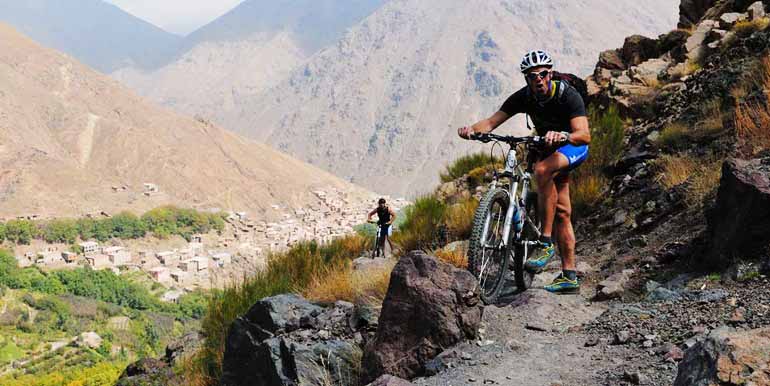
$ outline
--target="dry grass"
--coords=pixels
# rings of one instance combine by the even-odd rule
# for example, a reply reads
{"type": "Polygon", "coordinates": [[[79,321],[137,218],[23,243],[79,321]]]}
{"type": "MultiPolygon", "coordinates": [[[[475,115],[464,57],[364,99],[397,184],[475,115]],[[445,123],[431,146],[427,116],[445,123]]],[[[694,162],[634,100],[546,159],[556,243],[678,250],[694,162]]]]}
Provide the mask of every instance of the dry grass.
{"type": "Polygon", "coordinates": [[[665,126],[661,132],[659,137],[656,142],[662,146],[670,148],[677,148],[683,145],[688,137],[689,128],[680,122],[674,122],[665,126]]]}
{"type": "Polygon", "coordinates": [[[732,29],[738,37],[744,38],[749,36],[758,31],[763,31],[770,26],[770,18],[764,17],[765,18],[760,18],[753,21],[740,21],[735,24],[732,29]]]}
{"type": "Polygon", "coordinates": [[[474,198],[470,198],[448,207],[445,221],[452,239],[468,239],[470,236],[473,220],[476,209],[478,206],[478,201],[474,198]]]}
{"type": "Polygon", "coordinates": [[[741,150],[744,155],[751,156],[765,149],[770,148],[770,107],[767,102],[763,103],[756,102],[752,103],[742,103],[737,106],[735,112],[735,122],[736,132],[741,150]]]}
{"type": "Polygon", "coordinates": [[[721,101],[717,100],[711,100],[702,105],[701,108],[702,119],[695,123],[696,130],[695,133],[696,137],[708,137],[719,133],[724,130],[724,126],[723,122],[724,116],[721,106],[721,101]]]}
{"type": "Polygon", "coordinates": [[[570,185],[571,201],[573,208],[579,212],[586,208],[594,207],[604,199],[603,189],[609,185],[609,181],[601,174],[597,172],[593,172],[589,174],[581,174],[580,177],[579,183],[570,185]]]}
{"type": "Polygon", "coordinates": [[[701,205],[706,197],[710,195],[719,186],[721,175],[721,168],[722,162],[718,160],[700,164],[695,172],[690,179],[687,189],[687,194],[685,201],[689,207],[697,207],[701,205]]]}
{"type": "Polygon", "coordinates": [[[721,168],[722,160],[714,159],[706,161],[687,155],[680,156],[668,155],[662,155],[656,163],[661,173],[660,180],[664,187],[670,189],[680,185],[686,183],[686,190],[685,203],[690,207],[697,207],[701,205],[706,197],[718,187],[721,176],[721,168]]]}
{"type": "Polygon", "coordinates": [[[648,77],[643,77],[640,79],[642,83],[646,86],[654,89],[658,89],[662,87],[662,83],[661,82],[658,78],[657,76],[646,76],[648,77]]]}
{"type": "Polygon", "coordinates": [[[468,265],[468,261],[466,253],[462,249],[457,249],[453,251],[449,251],[444,249],[441,249],[434,252],[434,255],[439,259],[443,261],[453,265],[458,268],[467,269],[468,265]]]}
{"type": "Polygon", "coordinates": [[[688,155],[681,156],[669,155],[663,155],[658,159],[657,164],[661,172],[661,182],[668,190],[683,183],[694,174],[698,166],[697,160],[688,155]]]}
{"type": "Polygon", "coordinates": [[[302,293],[305,298],[320,303],[330,304],[339,300],[380,305],[386,294],[390,278],[390,274],[395,264],[396,260],[390,260],[386,266],[356,271],[348,265],[331,268],[325,272],[316,276],[302,293]]]}

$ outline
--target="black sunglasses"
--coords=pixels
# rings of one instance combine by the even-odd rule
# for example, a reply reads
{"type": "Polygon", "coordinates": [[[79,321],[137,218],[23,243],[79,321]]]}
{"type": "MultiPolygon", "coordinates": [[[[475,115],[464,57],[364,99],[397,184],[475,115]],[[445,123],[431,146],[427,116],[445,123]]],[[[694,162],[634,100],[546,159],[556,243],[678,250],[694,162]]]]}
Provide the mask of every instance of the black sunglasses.
{"type": "Polygon", "coordinates": [[[526,74],[526,78],[530,80],[535,80],[539,78],[545,78],[549,75],[550,71],[551,70],[545,70],[538,72],[534,72],[528,73],[526,74]]]}

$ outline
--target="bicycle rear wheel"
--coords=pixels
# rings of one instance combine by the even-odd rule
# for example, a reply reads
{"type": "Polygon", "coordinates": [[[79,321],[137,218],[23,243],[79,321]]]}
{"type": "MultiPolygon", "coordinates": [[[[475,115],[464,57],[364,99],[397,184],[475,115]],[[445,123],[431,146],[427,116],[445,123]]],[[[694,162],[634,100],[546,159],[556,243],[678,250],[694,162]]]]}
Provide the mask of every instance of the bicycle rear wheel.
{"type": "Polygon", "coordinates": [[[508,269],[509,255],[512,251],[509,245],[503,242],[503,231],[505,218],[510,202],[507,192],[502,189],[495,189],[488,192],[479,204],[474,217],[469,245],[468,258],[469,262],[468,269],[478,279],[481,299],[487,304],[495,303],[498,297],[508,269]]]}
{"type": "Polygon", "coordinates": [[[538,234],[533,227],[540,231],[541,227],[538,209],[538,197],[536,192],[527,192],[526,209],[527,218],[525,222],[521,237],[521,242],[516,245],[513,262],[514,276],[518,292],[522,292],[530,288],[533,280],[534,274],[525,269],[524,264],[528,257],[529,249],[526,244],[527,241],[538,240],[538,234]]]}

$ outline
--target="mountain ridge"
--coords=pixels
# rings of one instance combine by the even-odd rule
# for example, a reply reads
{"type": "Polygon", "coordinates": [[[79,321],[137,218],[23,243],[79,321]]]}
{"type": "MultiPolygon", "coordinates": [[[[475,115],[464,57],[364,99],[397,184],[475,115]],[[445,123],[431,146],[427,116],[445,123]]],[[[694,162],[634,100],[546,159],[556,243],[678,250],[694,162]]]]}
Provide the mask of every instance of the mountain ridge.
{"type": "Polygon", "coordinates": [[[0,90],[15,90],[14,95],[0,91],[0,164],[4,171],[0,178],[3,188],[0,194],[0,215],[76,216],[104,211],[111,213],[122,210],[144,211],[163,204],[251,211],[269,217],[273,204],[294,206],[313,201],[311,190],[334,188],[360,198],[370,193],[266,146],[241,137],[203,121],[184,117],[147,103],[112,80],[57,52],[44,48],[7,25],[0,23],[0,90]],[[144,183],[157,184],[160,193],[144,194],[144,183]]]}

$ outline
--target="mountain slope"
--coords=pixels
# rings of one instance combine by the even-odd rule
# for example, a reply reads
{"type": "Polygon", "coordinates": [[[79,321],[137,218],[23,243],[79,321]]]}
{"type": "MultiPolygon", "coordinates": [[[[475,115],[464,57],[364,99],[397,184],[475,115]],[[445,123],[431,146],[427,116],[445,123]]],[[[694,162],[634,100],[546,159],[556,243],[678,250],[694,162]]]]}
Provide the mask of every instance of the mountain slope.
{"type": "Polygon", "coordinates": [[[180,116],[147,103],[109,79],[57,52],[43,48],[6,25],[0,24],[0,180],[0,216],[31,215],[78,215],[102,211],[112,212],[125,209],[140,211],[168,203],[205,208],[215,207],[269,214],[270,204],[298,205],[312,203],[310,190],[333,187],[356,195],[366,193],[328,174],[260,144],[246,140],[212,125],[180,116]],[[161,193],[147,197],[142,194],[144,183],[158,184],[161,193]]]}
{"type": "Polygon", "coordinates": [[[157,70],[145,70],[129,67],[112,73],[113,77],[154,101],[189,115],[199,115],[220,123],[233,114],[238,100],[263,92],[286,78],[290,71],[302,63],[312,54],[342,37],[345,30],[356,24],[380,6],[383,0],[285,0],[277,1],[247,0],[226,14],[186,37],[178,50],[179,58],[157,70]]]}
{"type": "Polygon", "coordinates": [[[608,2],[597,8],[593,1],[550,0],[539,5],[523,0],[506,0],[501,2],[449,0],[438,3],[413,0],[391,0],[354,28],[338,43],[321,51],[274,88],[255,97],[238,99],[237,114],[229,114],[219,123],[270,144],[343,177],[371,188],[395,194],[413,193],[434,186],[437,171],[447,160],[476,147],[457,140],[453,128],[476,120],[496,110],[509,93],[524,83],[517,69],[520,54],[534,47],[544,48],[554,55],[561,70],[589,74],[601,49],[621,44],[623,36],[635,33],[655,35],[672,27],[676,20],[676,0],[657,0],[641,3],[629,0],[608,2]]]}
{"type": "Polygon", "coordinates": [[[69,0],[65,1],[53,0],[0,0],[0,22],[4,22],[16,27],[19,31],[46,46],[68,53],[84,63],[103,72],[108,73],[125,66],[136,66],[144,68],[157,66],[170,55],[182,38],[169,33],[129,14],[117,7],[99,0],[69,0]]]}
{"type": "Polygon", "coordinates": [[[224,15],[186,37],[183,50],[186,51],[199,43],[217,41],[239,41],[256,34],[271,34],[288,33],[294,36],[298,45],[307,55],[337,40],[346,30],[377,9],[386,0],[246,0],[224,15]]]}

